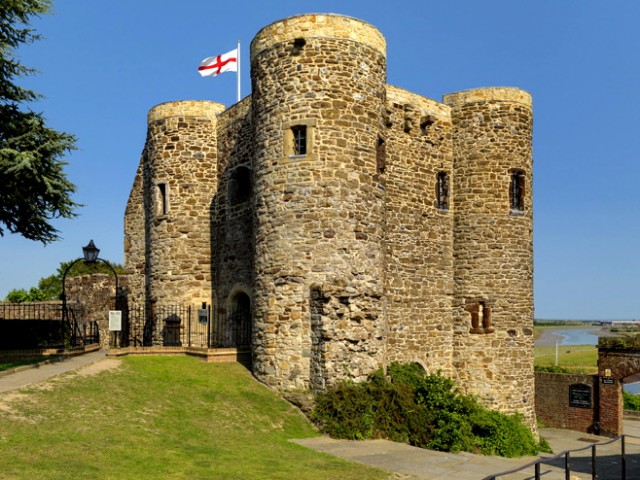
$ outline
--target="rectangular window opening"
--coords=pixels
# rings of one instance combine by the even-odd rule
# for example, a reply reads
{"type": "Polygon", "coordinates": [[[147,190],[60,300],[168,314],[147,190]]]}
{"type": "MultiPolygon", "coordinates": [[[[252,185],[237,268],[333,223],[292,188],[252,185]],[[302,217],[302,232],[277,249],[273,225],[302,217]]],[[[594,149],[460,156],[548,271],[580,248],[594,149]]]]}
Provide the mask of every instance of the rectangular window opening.
{"type": "Polygon", "coordinates": [[[166,183],[158,183],[156,186],[156,212],[158,216],[163,216],[168,214],[168,188],[166,183]]]}
{"type": "Polygon", "coordinates": [[[445,172],[438,172],[437,177],[437,208],[442,211],[447,211],[449,208],[449,175],[445,172]]]}
{"type": "Polygon", "coordinates": [[[377,172],[380,174],[384,173],[386,168],[386,149],[385,140],[382,138],[378,138],[377,146],[376,151],[376,156],[377,172]]]}
{"type": "Polygon", "coordinates": [[[521,170],[514,170],[511,174],[510,197],[511,211],[519,213],[524,212],[525,183],[525,172],[521,170]]]}
{"type": "Polygon", "coordinates": [[[307,155],[307,127],[304,125],[299,125],[291,127],[293,138],[293,155],[307,155]]]}

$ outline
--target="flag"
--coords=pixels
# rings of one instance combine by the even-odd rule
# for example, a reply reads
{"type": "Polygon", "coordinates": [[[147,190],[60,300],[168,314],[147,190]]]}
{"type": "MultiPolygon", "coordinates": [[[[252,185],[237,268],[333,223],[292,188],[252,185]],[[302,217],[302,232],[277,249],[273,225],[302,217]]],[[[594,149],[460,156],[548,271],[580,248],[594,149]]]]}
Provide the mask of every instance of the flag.
{"type": "Polygon", "coordinates": [[[238,71],[238,49],[235,49],[227,53],[220,55],[204,58],[197,69],[201,76],[205,77],[210,76],[212,77],[224,72],[231,71],[238,71]]]}

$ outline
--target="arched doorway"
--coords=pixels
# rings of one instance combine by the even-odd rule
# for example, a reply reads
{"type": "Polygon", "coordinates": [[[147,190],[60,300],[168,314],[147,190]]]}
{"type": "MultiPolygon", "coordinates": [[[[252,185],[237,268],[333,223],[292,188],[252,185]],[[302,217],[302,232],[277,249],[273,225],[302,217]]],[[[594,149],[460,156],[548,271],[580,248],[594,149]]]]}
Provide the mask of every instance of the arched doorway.
{"type": "Polygon", "coordinates": [[[601,434],[613,436],[623,433],[622,423],[623,417],[623,403],[622,388],[623,384],[636,382],[640,373],[640,337],[600,337],[598,347],[598,374],[600,378],[600,400],[599,404],[600,414],[600,424],[601,434]]]}
{"type": "Polygon", "coordinates": [[[238,347],[243,346],[247,346],[251,344],[252,315],[251,300],[249,296],[244,291],[239,291],[232,295],[229,303],[227,320],[226,337],[229,346],[233,346],[238,347]]]}

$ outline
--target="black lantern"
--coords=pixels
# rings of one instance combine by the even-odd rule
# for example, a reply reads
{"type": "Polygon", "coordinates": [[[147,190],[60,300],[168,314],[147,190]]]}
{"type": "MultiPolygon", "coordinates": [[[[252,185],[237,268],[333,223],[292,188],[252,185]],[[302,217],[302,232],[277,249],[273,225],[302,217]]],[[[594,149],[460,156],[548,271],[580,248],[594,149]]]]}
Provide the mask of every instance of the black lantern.
{"type": "Polygon", "coordinates": [[[97,261],[100,250],[95,246],[93,240],[90,240],[89,244],[83,248],[83,254],[85,263],[94,263],[97,261]]]}

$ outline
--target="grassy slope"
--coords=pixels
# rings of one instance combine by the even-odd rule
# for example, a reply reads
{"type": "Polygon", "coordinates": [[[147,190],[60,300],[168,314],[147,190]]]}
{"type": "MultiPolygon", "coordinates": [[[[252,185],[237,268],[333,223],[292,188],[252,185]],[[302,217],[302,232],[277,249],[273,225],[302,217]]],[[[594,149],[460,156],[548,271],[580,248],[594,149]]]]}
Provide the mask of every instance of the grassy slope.
{"type": "Polygon", "coordinates": [[[207,364],[191,358],[146,357],[125,359],[120,368],[90,376],[61,377],[51,389],[33,388],[16,394],[0,394],[0,479],[143,479],[296,479],[376,479],[389,478],[386,473],[309,450],[292,443],[287,439],[315,436],[316,432],[300,414],[272,392],[254,380],[243,367],[233,364],[207,364]]]}

